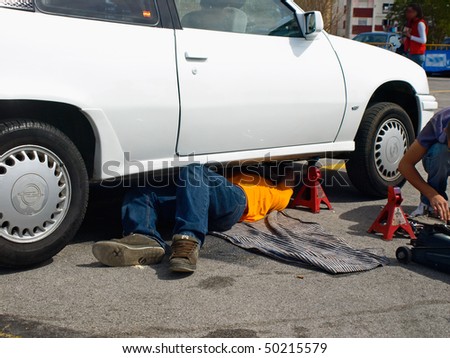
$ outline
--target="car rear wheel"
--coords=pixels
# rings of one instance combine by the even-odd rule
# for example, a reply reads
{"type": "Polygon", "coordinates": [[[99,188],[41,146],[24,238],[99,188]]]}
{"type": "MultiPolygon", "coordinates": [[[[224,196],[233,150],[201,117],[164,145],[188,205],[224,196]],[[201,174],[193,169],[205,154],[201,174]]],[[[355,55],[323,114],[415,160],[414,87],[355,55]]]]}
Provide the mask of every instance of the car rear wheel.
{"type": "Polygon", "coordinates": [[[78,150],[68,137],[51,125],[29,120],[15,120],[0,124],[0,265],[10,267],[22,267],[36,264],[51,258],[67,244],[77,231],[84,217],[88,199],[88,177],[84,162],[78,150]]]}
{"type": "Polygon", "coordinates": [[[355,140],[355,152],[351,154],[347,167],[348,174],[353,184],[362,192],[371,196],[380,197],[386,197],[388,186],[401,186],[406,182],[398,170],[398,165],[404,154],[413,141],[415,137],[413,125],[411,120],[407,113],[397,104],[384,102],[376,104],[368,108],[365,113],[355,140]]]}

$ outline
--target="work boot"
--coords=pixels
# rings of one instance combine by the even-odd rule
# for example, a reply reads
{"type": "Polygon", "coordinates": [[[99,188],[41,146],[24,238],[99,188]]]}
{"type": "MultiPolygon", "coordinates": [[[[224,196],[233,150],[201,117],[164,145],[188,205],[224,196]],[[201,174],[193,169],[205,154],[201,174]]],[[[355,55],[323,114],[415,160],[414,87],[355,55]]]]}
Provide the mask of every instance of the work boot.
{"type": "Polygon", "coordinates": [[[115,239],[107,241],[100,241],[94,244],[92,250],[93,254],[99,262],[107,266],[123,266],[146,265],[155,264],[161,262],[165,252],[164,248],[153,238],[139,234],[132,234],[121,239],[115,239]]]}
{"type": "Polygon", "coordinates": [[[170,270],[174,272],[193,272],[196,270],[196,266],[199,254],[199,250],[200,246],[198,240],[194,238],[187,235],[174,235],[172,245],[172,253],[169,259],[170,270]]]}

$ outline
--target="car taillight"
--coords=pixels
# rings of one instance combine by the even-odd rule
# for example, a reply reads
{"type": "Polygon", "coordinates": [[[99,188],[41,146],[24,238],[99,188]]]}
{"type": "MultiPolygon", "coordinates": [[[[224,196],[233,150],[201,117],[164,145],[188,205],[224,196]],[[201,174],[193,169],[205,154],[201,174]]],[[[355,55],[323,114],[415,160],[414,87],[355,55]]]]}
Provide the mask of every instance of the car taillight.
{"type": "Polygon", "coordinates": [[[22,10],[33,11],[35,10],[34,5],[34,1],[32,0],[0,0],[0,7],[16,9],[22,10]]]}

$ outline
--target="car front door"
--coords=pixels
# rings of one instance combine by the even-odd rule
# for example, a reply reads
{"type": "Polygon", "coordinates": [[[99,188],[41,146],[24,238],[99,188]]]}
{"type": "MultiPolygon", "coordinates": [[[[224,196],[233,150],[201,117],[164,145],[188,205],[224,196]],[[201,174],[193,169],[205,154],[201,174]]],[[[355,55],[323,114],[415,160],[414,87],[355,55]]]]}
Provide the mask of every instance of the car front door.
{"type": "Polygon", "coordinates": [[[282,147],[332,142],[335,138],[342,122],[345,106],[345,89],[343,76],[338,59],[325,34],[321,34],[313,41],[307,41],[301,34],[295,14],[284,2],[275,0],[176,0],[183,30],[176,30],[177,54],[181,103],[181,120],[177,152],[181,155],[214,153],[282,147]]]}

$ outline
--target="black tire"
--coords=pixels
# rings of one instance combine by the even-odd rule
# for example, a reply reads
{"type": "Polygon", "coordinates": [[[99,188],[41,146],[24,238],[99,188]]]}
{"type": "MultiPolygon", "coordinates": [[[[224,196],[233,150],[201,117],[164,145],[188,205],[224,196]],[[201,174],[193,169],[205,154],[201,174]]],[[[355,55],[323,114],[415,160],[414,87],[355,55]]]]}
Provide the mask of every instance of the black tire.
{"type": "Polygon", "coordinates": [[[0,265],[4,267],[24,267],[38,264],[51,258],[66,246],[80,227],[87,208],[89,187],[87,171],[81,155],[70,139],[63,133],[51,125],[31,120],[21,119],[0,123],[0,204],[0,265]]]}
{"type": "Polygon", "coordinates": [[[385,102],[373,105],[366,110],[355,140],[355,152],[351,153],[347,166],[348,175],[354,186],[363,193],[371,196],[383,198],[387,197],[388,186],[401,186],[406,182],[398,171],[398,165],[402,157],[415,138],[415,134],[412,122],[409,116],[401,107],[396,104],[385,102]]]}
{"type": "Polygon", "coordinates": [[[401,247],[399,247],[396,251],[396,257],[399,262],[403,264],[408,264],[411,262],[412,258],[412,253],[411,249],[405,246],[401,247]]]}

